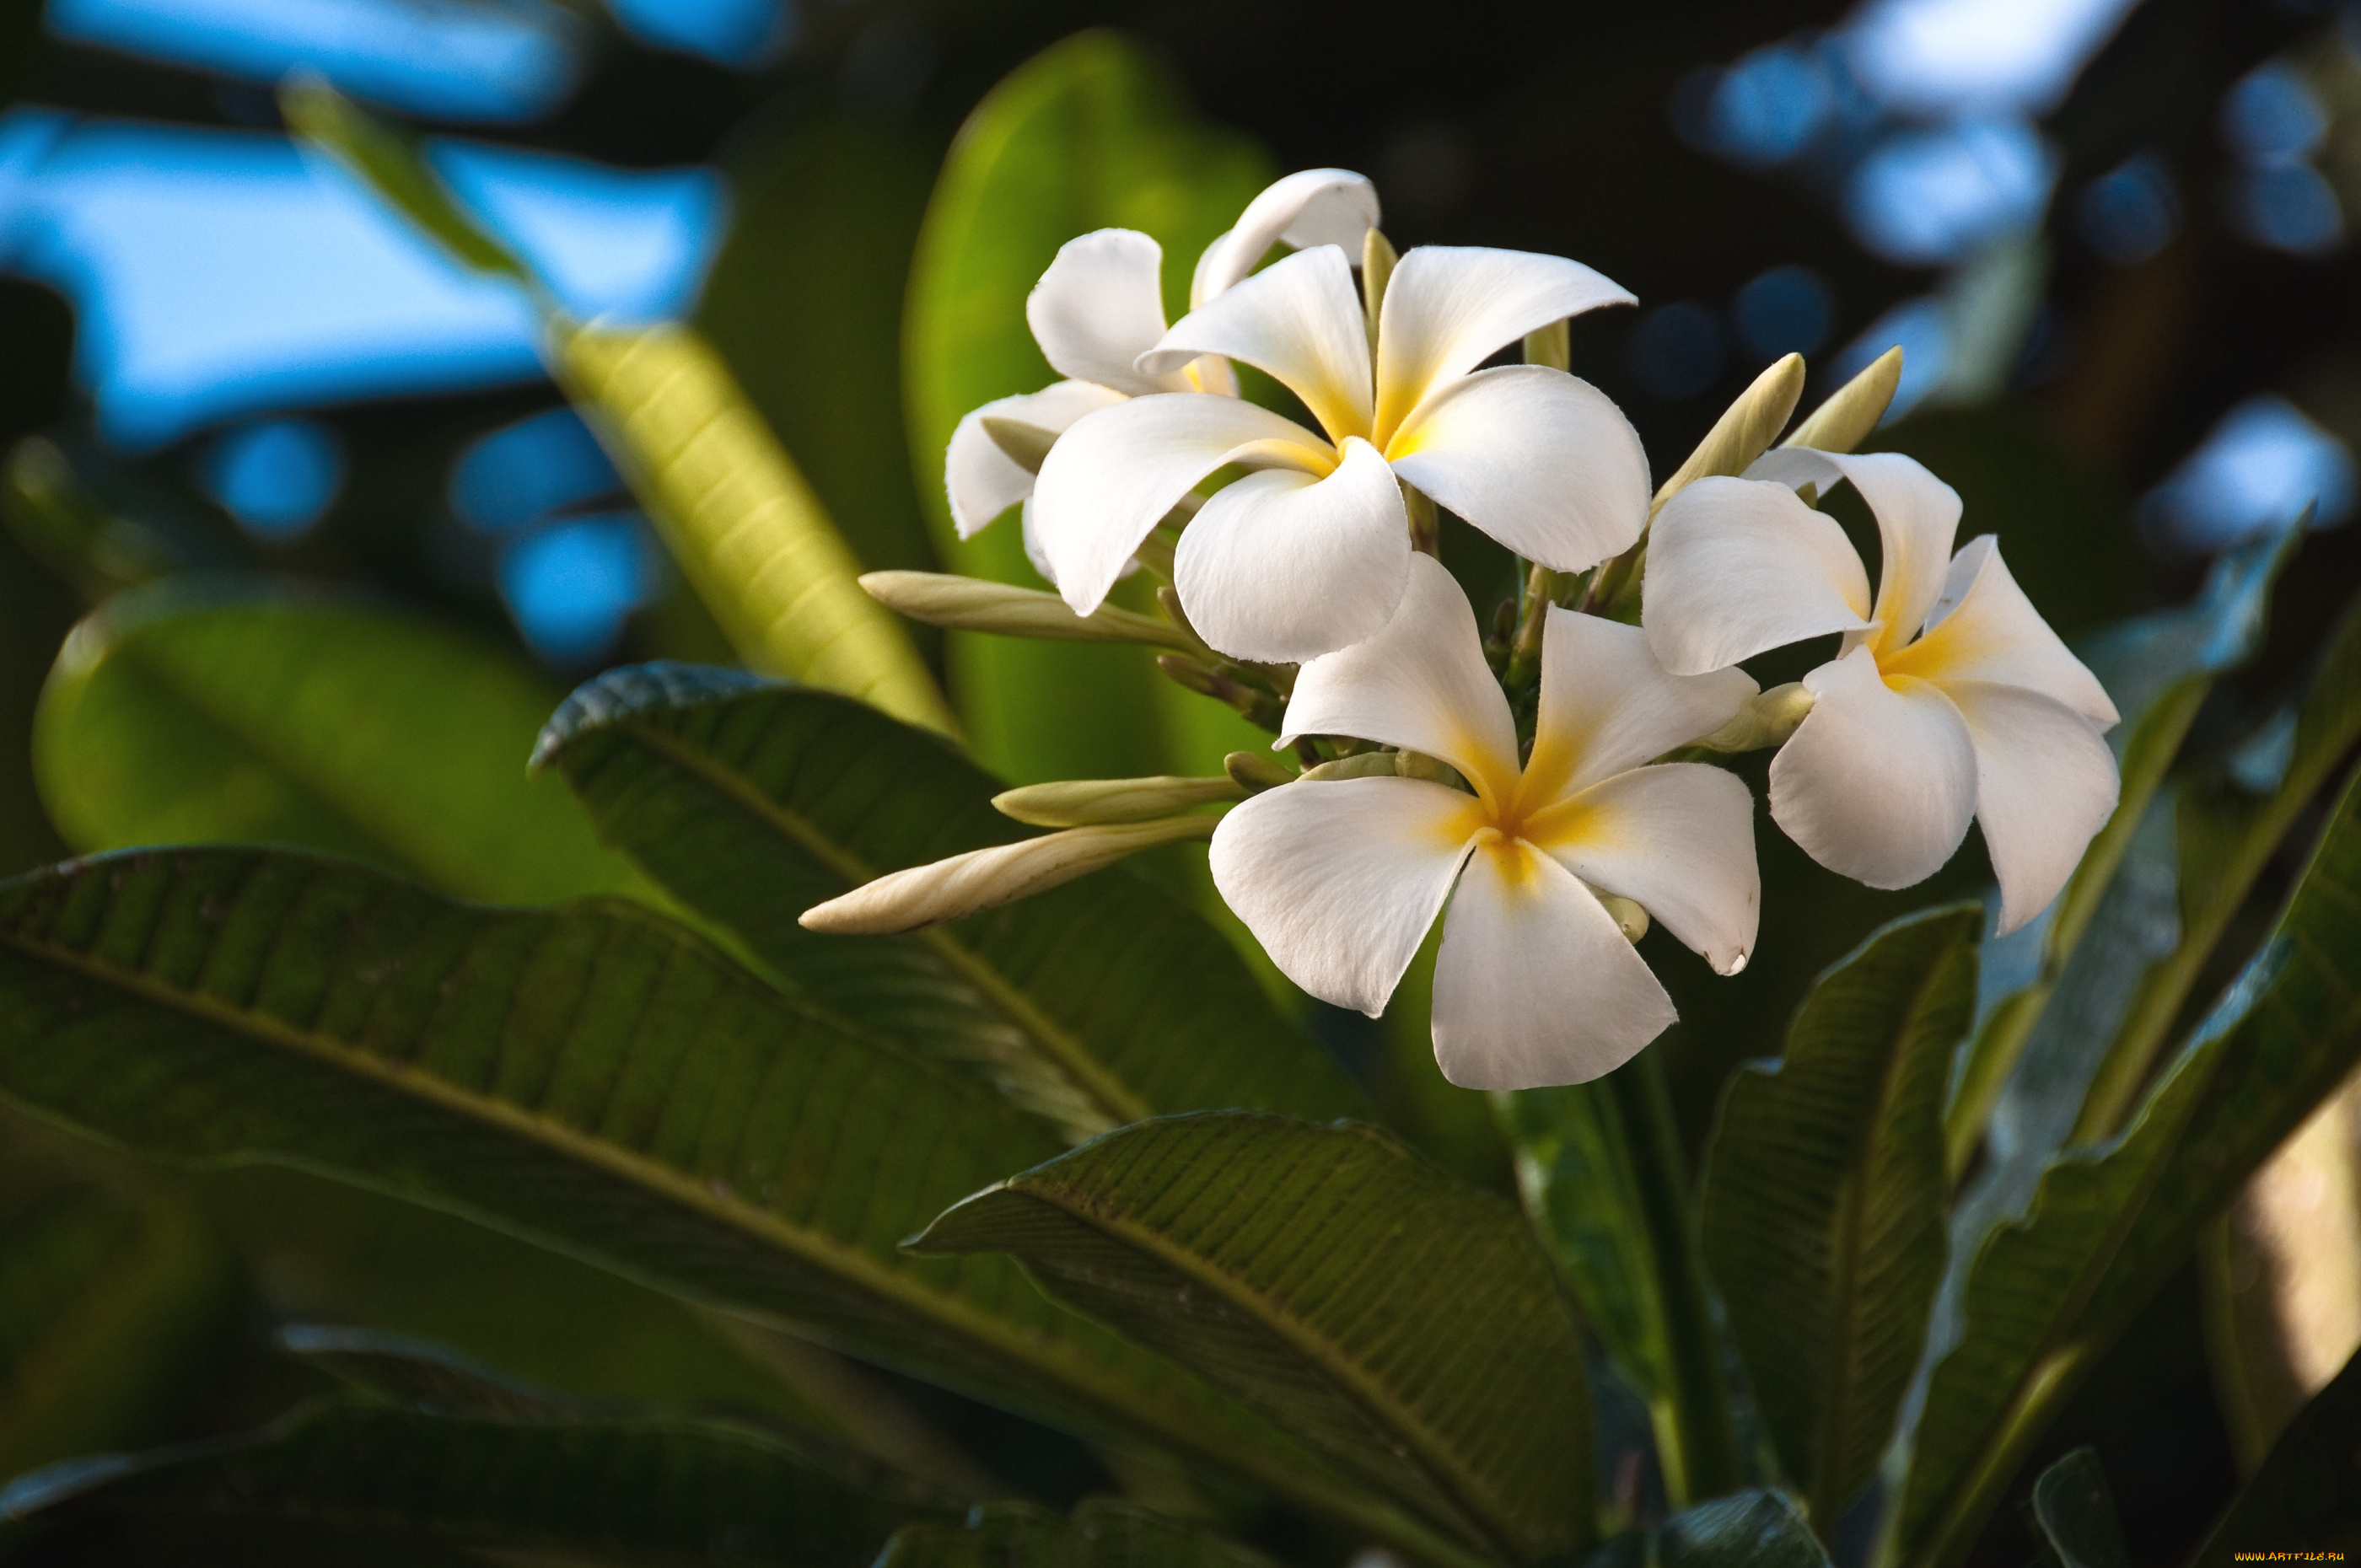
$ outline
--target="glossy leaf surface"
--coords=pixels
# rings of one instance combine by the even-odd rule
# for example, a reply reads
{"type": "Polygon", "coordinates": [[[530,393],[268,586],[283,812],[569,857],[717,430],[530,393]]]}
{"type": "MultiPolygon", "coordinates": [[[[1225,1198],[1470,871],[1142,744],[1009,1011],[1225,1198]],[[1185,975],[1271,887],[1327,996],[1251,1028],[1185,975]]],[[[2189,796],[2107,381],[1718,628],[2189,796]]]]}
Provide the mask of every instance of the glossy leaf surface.
{"type": "Polygon", "coordinates": [[[2058,1405],[2110,1340],[2183,1261],[2197,1234],[2287,1135],[2361,1061],[2361,790],[2349,782],[2307,869],[2260,952],[2169,1066],[2123,1136],[2100,1148],[2070,1152],[2051,1165],[2025,1219],[1998,1226],[1971,1263],[1964,1293],[1964,1337],[1935,1366],[1900,1504],[1898,1540],[1905,1563],[1955,1563],[2058,1405]]]}
{"type": "Polygon", "coordinates": [[[2094,1449],[2084,1447],[2070,1452],[2048,1467],[2037,1480],[2030,1497],[2033,1520],[2058,1568],[2129,1568],[2130,1557],[2099,1456],[2094,1449]]]}
{"type": "Polygon", "coordinates": [[[1954,1049],[1972,1022],[1980,905],[1917,915],[1885,927],[1815,984],[1788,1032],[1782,1058],[1742,1068],[1730,1084],[1708,1154],[1702,1197],[1703,1242],[1766,1424],[1787,1473],[1807,1486],[1814,1517],[1827,1530],[1874,1471],[1925,1341],[1928,1314],[1943,1271],[1948,1181],[1940,1153],[1940,1107],[1954,1049]]]}
{"type": "Polygon", "coordinates": [[[63,837],[83,853],[159,842],[281,842],[338,851],[422,877],[465,897],[531,903],[643,886],[625,861],[599,848],[588,819],[555,781],[530,779],[522,765],[557,694],[524,663],[444,628],[365,603],[230,578],[160,584],[119,594],[75,630],[52,672],[35,726],[36,763],[46,803],[63,837]]]}
{"type": "Polygon", "coordinates": [[[1197,1371],[1377,1486],[1477,1543],[1519,1559],[1579,1544],[1591,1525],[1588,1404],[1579,1341],[1543,1258],[1514,1208],[1439,1172],[1374,1127],[1314,1125],[1235,1111],[1170,1117],[1121,1129],[950,1208],[909,1245],[923,1254],[1012,1251],[1057,1299],[1197,1371]]]}
{"type": "Polygon", "coordinates": [[[535,756],[570,782],[606,836],[685,904],[725,928],[785,983],[840,1013],[939,1057],[979,1067],[1027,1107],[1080,1136],[1159,1112],[1236,1105],[1280,1110],[1320,1119],[1354,1113],[1359,1095],[1304,1033],[1283,1018],[1224,939],[1179,901],[1119,867],[945,927],[898,938],[841,938],[805,931],[796,916],[875,874],[1028,834],[989,806],[997,784],[939,740],[837,696],[758,682],[737,673],[675,664],[614,671],[577,691],[552,720],[535,756]]]}
{"type": "Polygon", "coordinates": [[[458,1211],[670,1288],[798,1324],[827,1343],[1088,1431],[1128,1432],[1245,1475],[1390,1539],[1388,1508],[1343,1492],[1294,1445],[1199,1383],[1045,1301],[1003,1259],[917,1260],[894,1245],[961,1194],[1054,1155],[1057,1142],[979,1084],[762,985],[682,929],[623,904],[524,913],[458,906],[356,867],[264,850],[179,850],[100,859],[0,884],[0,1091],[46,1113],[152,1154],[201,1162],[271,1159],[301,1164],[458,1211]]]}

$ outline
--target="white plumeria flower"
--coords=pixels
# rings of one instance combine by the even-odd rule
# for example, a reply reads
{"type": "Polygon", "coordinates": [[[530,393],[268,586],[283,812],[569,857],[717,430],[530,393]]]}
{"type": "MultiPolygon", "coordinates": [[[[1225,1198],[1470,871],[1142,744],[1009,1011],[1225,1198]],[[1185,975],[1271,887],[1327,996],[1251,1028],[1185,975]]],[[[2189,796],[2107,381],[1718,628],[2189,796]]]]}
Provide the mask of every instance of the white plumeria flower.
{"type": "Polygon", "coordinates": [[[1287,740],[1306,733],[1353,736],[1444,759],[1476,792],[1400,776],[1296,782],[1251,797],[1221,820],[1210,853],[1215,884],[1284,973],[1313,996],[1378,1015],[1446,900],[1450,901],[1433,984],[1433,1039],[1444,1076],[1466,1088],[1517,1088],[1590,1080],[1627,1060],[1676,1017],[1669,997],[1592,890],[1631,898],[1725,975],[1743,968],[1756,936],[1760,893],[1749,791],[1730,773],[1701,764],[1646,765],[1650,759],[1724,724],[1756,690],[1738,670],[1679,678],[1658,666],[1639,630],[1553,607],[1546,625],[1536,740],[1521,770],[1510,709],[1484,662],[1472,609],[1445,568],[1423,555],[1411,558],[1400,612],[1374,637],[1304,666],[1287,711],[1287,740]]]}
{"type": "Polygon", "coordinates": [[[1195,309],[1136,361],[1141,376],[1171,375],[1204,355],[1243,361],[1268,372],[1299,396],[1324,434],[1243,400],[1145,395],[1082,415],[1066,431],[1043,466],[1034,501],[1034,521],[1061,591],[1078,614],[1094,610],[1158,521],[1207,476],[1232,463],[1255,470],[1213,495],[1187,527],[1176,554],[1176,588],[1196,629],[1213,647],[1238,658],[1296,663],[1351,644],[1384,627],[1402,595],[1410,549],[1400,477],[1526,558],[1560,571],[1581,571],[1631,546],[1647,518],[1649,467],[1636,432],[1603,393],[1562,370],[1532,365],[1477,369],[1491,353],[1554,321],[1634,298],[1594,270],[1565,258],[1496,249],[1420,247],[1400,258],[1384,290],[1374,361],[1350,258],[1335,247],[1313,247],[1280,260],[1195,309]]]}
{"type": "MultiPolygon", "coordinates": [[[[1145,233],[1108,227],[1067,242],[1027,299],[1027,318],[1044,356],[1065,378],[1038,392],[994,400],[968,413],[956,427],[946,454],[946,485],[957,536],[969,539],[1013,506],[1023,503],[1026,552],[1047,579],[1056,581],[1052,565],[1040,548],[1030,507],[1036,477],[1003,453],[984,428],[985,418],[1011,419],[1059,435],[1085,414],[1144,394],[1189,391],[1235,394],[1235,379],[1225,364],[1212,358],[1150,376],[1139,372],[1134,362],[1166,335],[1159,245],[1145,233]]],[[[1202,251],[1191,280],[1191,310],[1245,277],[1272,246],[1347,245],[1357,250],[1380,214],[1375,189],[1363,175],[1324,168],[1290,174],[1257,195],[1234,226],[1202,251]]]]}
{"type": "Polygon", "coordinates": [[[1990,534],[1951,554],[1962,506],[1955,490],[1903,455],[1839,455],[1785,447],[1763,456],[1741,478],[1706,478],[1681,490],[1655,519],[1646,564],[1642,621],[1655,656],[1675,672],[1714,670],[1803,638],[1841,632],[1839,655],[1803,678],[1816,703],[1770,768],[1772,816],[1821,865],[1877,888],[1907,887],[1937,871],[1961,843],[1971,817],[1981,822],[2002,895],[1999,932],[2019,928],[2052,900],[2117,802],[2119,776],[2102,732],[2119,718],[2104,689],[2045,622],[2010,576],[1990,534]],[[1809,482],[1821,492],[1850,479],[1877,519],[1883,564],[1873,605],[1862,563],[1837,521],[1806,506],[1792,488],[1809,482]]]}

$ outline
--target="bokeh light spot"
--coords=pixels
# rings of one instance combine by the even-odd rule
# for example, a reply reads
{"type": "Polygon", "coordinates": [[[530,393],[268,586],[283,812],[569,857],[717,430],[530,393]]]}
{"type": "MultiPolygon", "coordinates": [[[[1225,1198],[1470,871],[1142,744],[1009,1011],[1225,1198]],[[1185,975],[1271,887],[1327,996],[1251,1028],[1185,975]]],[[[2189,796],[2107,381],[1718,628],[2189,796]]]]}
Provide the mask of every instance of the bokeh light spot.
{"type": "Polygon", "coordinates": [[[1630,342],[1631,367],[1635,378],[1650,395],[1667,400],[1683,400],[1698,394],[1719,379],[1729,356],[1721,327],[1712,313],[1697,303],[1682,302],[1647,313],[1636,323],[1630,342]]]}
{"type": "Polygon", "coordinates": [[[573,409],[560,408],[530,417],[481,438],[463,453],[454,468],[448,495],[453,512],[473,528],[488,533],[509,532],[560,510],[612,494],[621,488],[619,477],[590,431],[573,409]]]}
{"type": "Polygon", "coordinates": [[[2313,527],[2327,527],[2348,519],[2356,504],[2356,468],[2351,450],[2283,398],[2265,393],[2241,401],[2220,420],[2199,446],[2142,503],[2140,516],[2152,542],[2169,551],[2202,554],[2218,551],[2287,523],[2307,504],[2315,504],[2313,527]]]}
{"type": "Polygon", "coordinates": [[[1834,301],[1829,288],[1816,271],[1798,264],[1770,269],[1745,284],[1732,300],[1731,313],[1741,342],[1755,357],[1770,360],[1790,353],[1811,355],[1826,342],[1833,322],[1834,301]]]}
{"type": "Polygon", "coordinates": [[[594,662],[615,648],[628,616],[650,601],[662,582],[663,557],[637,514],[604,514],[566,520],[522,537],[503,553],[499,568],[500,587],[522,636],[536,653],[559,667],[578,667],[594,662]]]}
{"type": "Polygon", "coordinates": [[[2169,168],[2153,152],[2138,154],[2089,183],[2075,203],[2075,221],[2084,242],[2102,258],[2119,267],[2134,266],[2160,253],[2179,231],[2182,210],[2169,168]]]}
{"type": "Polygon", "coordinates": [[[346,477],[343,446],[334,432],[316,421],[291,418],[256,421],[226,430],[214,439],[199,465],[199,478],[204,488],[246,531],[265,541],[280,543],[300,536],[316,523],[340,492],[346,477]]]}
{"type": "Polygon", "coordinates": [[[1881,143],[1854,170],[1846,193],[1847,213],[1856,235],[1872,251],[1901,265],[1927,265],[1958,260],[1993,239],[2031,227],[2043,213],[2055,175],[2055,156],[2031,127],[2016,120],[1994,120],[1900,133],[1881,143]]]}

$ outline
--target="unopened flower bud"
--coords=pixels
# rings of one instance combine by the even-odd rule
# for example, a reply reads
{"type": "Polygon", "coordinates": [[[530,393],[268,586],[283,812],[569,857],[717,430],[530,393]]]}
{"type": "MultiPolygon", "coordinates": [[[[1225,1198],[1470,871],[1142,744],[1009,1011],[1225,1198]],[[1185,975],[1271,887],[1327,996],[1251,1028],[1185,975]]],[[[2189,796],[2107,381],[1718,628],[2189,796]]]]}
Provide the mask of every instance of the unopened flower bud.
{"type": "Polygon", "coordinates": [[[1159,844],[1192,838],[1210,838],[1219,819],[1209,816],[1187,816],[1144,822],[1084,827],[961,854],[938,862],[892,872],[805,912],[799,921],[805,928],[837,935],[893,935],[958,918],[1045,891],[1159,844]]]}
{"type": "Polygon", "coordinates": [[[1792,415],[1806,382],[1805,365],[1801,356],[1791,353],[1766,368],[1729,407],[1686,460],[1657,491],[1653,508],[1659,510],[1673,494],[1699,478],[1740,475],[1770,446],[1792,415]]]}
{"type": "Polygon", "coordinates": [[[1463,782],[1456,771],[1440,760],[1411,751],[1401,751],[1394,754],[1395,772],[1400,776],[1441,784],[1455,788],[1460,787],[1463,782]]]}
{"type": "Polygon", "coordinates": [[[1783,444],[1786,446],[1807,447],[1836,453],[1850,453],[1878,425],[1897,389],[1903,368],[1903,350],[1898,345],[1888,350],[1823,402],[1783,444]]]}
{"type": "Polygon", "coordinates": [[[994,796],[993,806],[1004,815],[1034,826],[1065,828],[1143,821],[1174,815],[1197,806],[1242,800],[1248,792],[1229,777],[1157,776],[1129,779],[1061,781],[1016,788],[994,796]]]}
{"type": "Polygon", "coordinates": [[[1636,901],[1593,888],[1592,892],[1628,941],[1636,945],[1647,934],[1651,922],[1647,911],[1636,901]]]}
{"type": "Polygon", "coordinates": [[[1293,782],[1297,775],[1269,758],[1255,752],[1235,751],[1224,756],[1224,770],[1230,779],[1250,795],[1293,782]]]}
{"type": "Polygon", "coordinates": [[[981,422],[985,433],[1005,456],[1030,474],[1038,475],[1058,436],[1058,433],[1018,420],[999,416],[986,416],[981,422]]]}
{"type": "Polygon", "coordinates": [[[1039,639],[1144,643],[1163,647],[1192,648],[1196,645],[1170,625],[1110,605],[1086,617],[1077,616],[1058,595],[953,575],[905,571],[865,573],[858,582],[873,598],[909,618],[948,629],[1039,639]]]}
{"type": "Polygon", "coordinates": [[[1398,754],[1390,751],[1373,751],[1318,764],[1305,771],[1301,777],[1303,782],[1312,782],[1370,777],[1389,777],[1397,775],[1398,754]]]}
{"type": "Polygon", "coordinates": [[[1816,701],[1812,693],[1799,683],[1789,683],[1758,693],[1724,726],[1693,743],[1705,749],[1724,752],[1741,752],[1784,744],[1810,712],[1816,701]]]}

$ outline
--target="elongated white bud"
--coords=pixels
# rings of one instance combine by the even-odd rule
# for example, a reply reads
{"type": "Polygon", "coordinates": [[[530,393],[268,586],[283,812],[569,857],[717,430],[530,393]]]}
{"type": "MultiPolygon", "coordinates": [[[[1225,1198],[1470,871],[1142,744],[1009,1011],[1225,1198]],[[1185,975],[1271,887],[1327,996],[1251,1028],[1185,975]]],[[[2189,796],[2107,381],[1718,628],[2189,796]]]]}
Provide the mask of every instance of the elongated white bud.
{"type": "Polygon", "coordinates": [[[1878,425],[1897,389],[1903,368],[1903,350],[1897,345],[1885,352],[1820,405],[1782,444],[1849,454],[1878,425]]]}
{"type": "Polygon", "coordinates": [[[1194,652],[1199,646],[1176,628],[1145,616],[1107,605],[1088,617],[1076,616],[1059,595],[953,575],[884,570],[861,576],[859,585],[878,601],[909,618],[948,629],[1039,639],[1141,643],[1194,652]]]}
{"type": "Polygon", "coordinates": [[[1054,828],[1136,822],[1171,816],[1200,805],[1243,800],[1248,792],[1228,777],[1206,778],[1167,775],[1127,779],[1061,781],[1016,788],[994,796],[993,806],[1004,815],[1028,824],[1054,828]]]}
{"type": "Polygon", "coordinates": [[[1078,828],[1010,844],[972,851],[927,865],[895,872],[804,912],[799,923],[807,929],[839,935],[889,935],[910,931],[1004,905],[1052,888],[1159,844],[1192,838],[1210,838],[1219,818],[1191,815],[1147,822],[1078,828]]]}
{"type": "Polygon", "coordinates": [[[1767,367],[1729,407],[1686,460],[1659,488],[1651,510],[1660,510],[1672,495],[1700,477],[1738,476],[1770,446],[1795,411],[1805,383],[1805,364],[1800,355],[1790,354],[1767,367]]]}
{"type": "Polygon", "coordinates": [[[1790,683],[1758,693],[1724,726],[1693,744],[1721,752],[1741,752],[1783,744],[1811,711],[1816,702],[1812,693],[1799,683],[1790,683]]]}

